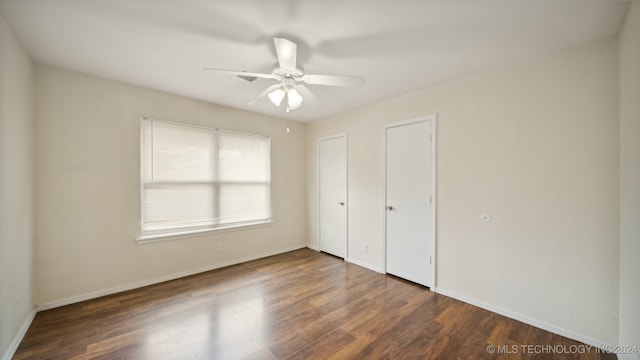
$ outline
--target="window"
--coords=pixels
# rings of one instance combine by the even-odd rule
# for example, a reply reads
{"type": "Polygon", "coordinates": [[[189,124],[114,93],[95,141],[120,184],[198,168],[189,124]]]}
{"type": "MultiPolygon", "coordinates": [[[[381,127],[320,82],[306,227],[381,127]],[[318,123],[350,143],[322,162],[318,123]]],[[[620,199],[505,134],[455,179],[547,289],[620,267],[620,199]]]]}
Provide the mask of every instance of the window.
{"type": "Polygon", "coordinates": [[[186,125],[143,119],[142,124],[142,238],[178,234],[270,222],[270,141],[268,137],[186,125]]]}

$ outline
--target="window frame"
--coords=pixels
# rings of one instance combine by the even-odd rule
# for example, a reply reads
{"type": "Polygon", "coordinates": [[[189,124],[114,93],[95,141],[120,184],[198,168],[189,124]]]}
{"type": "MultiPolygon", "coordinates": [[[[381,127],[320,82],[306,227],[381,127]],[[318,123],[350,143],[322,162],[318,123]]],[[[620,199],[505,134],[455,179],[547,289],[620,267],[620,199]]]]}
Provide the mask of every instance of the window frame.
{"type": "MultiPolygon", "coordinates": [[[[142,116],[140,120],[140,136],[139,149],[140,161],[139,165],[140,175],[139,181],[140,199],[140,208],[139,235],[135,240],[140,244],[166,241],[175,239],[202,235],[208,233],[217,233],[265,227],[273,224],[272,202],[271,150],[271,140],[269,136],[223,129],[164,120],[142,116]],[[145,222],[145,190],[150,184],[153,186],[210,185],[215,193],[219,194],[221,186],[236,184],[251,184],[251,182],[239,182],[218,180],[208,181],[165,181],[145,183],[144,168],[145,164],[144,133],[145,121],[163,123],[171,125],[202,129],[213,132],[217,136],[221,132],[267,139],[269,166],[269,182],[254,182],[254,184],[265,184],[268,188],[268,195],[269,217],[264,219],[235,223],[197,226],[185,228],[176,228],[146,231],[144,230],[145,222]]],[[[219,213],[219,195],[214,204],[215,213],[219,213]]],[[[216,155],[219,151],[219,141],[215,141],[215,149],[216,155]]],[[[219,161],[216,156],[216,167],[219,161]]]]}

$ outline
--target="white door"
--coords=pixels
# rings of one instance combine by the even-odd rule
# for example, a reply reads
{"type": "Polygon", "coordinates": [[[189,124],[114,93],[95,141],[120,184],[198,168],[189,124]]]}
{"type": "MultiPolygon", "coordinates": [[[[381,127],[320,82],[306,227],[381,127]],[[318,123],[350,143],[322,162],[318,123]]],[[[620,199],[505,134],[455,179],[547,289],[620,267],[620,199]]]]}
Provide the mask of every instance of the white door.
{"type": "Polygon", "coordinates": [[[386,272],[425,286],[433,286],[433,257],[434,241],[432,219],[432,156],[431,137],[433,120],[390,125],[386,127],[386,250],[386,272]]]}
{"type": "Polygon", "coordinates": [[[318,181],[319,187],[319,246],[321,251],[343,258],[347,257],[347,139],[345,134],[333,137],[320,139],[318,143],[319,165],[319,177],[318,181]]]}

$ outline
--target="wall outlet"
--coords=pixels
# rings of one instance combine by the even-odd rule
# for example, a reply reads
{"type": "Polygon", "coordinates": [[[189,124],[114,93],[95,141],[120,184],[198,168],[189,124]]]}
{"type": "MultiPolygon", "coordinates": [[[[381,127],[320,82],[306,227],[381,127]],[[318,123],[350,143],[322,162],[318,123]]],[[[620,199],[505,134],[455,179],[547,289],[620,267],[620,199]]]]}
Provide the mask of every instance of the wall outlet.
{"type": "Polygon", "coordinates": [[[363,243],[362,245],[362,249],[363,253],[366,253],[364,254],[368,253],[368,245],[367,243],[363,243]]]}
{"type": "Polygon", "coordinates": [[[217,245],[216,243],[216,252],[218,253],[222,253],[222,249],[223,250],[222,244],[218,243],[217,245]]]}

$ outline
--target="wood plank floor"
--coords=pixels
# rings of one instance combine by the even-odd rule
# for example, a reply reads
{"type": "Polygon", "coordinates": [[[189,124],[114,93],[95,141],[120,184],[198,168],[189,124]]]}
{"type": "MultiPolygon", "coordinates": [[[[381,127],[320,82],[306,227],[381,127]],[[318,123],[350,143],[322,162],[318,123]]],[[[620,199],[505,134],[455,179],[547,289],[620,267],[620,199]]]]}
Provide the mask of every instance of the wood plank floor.
{"type": "Polygon", "coordinates": [[[582,344],[429,291],[425,288],[390,276],[382,275],[315,251],[304,249],[246,263],[38,313],[13,359],[398,359],[615,359],[615,355],[598,353],[593,349],[585,354],[574,353],[582,344]],[[541,353],[552,348],[564,354],[541,353]],[[521,345],[539,346],[528,349],[521,345]]]}

